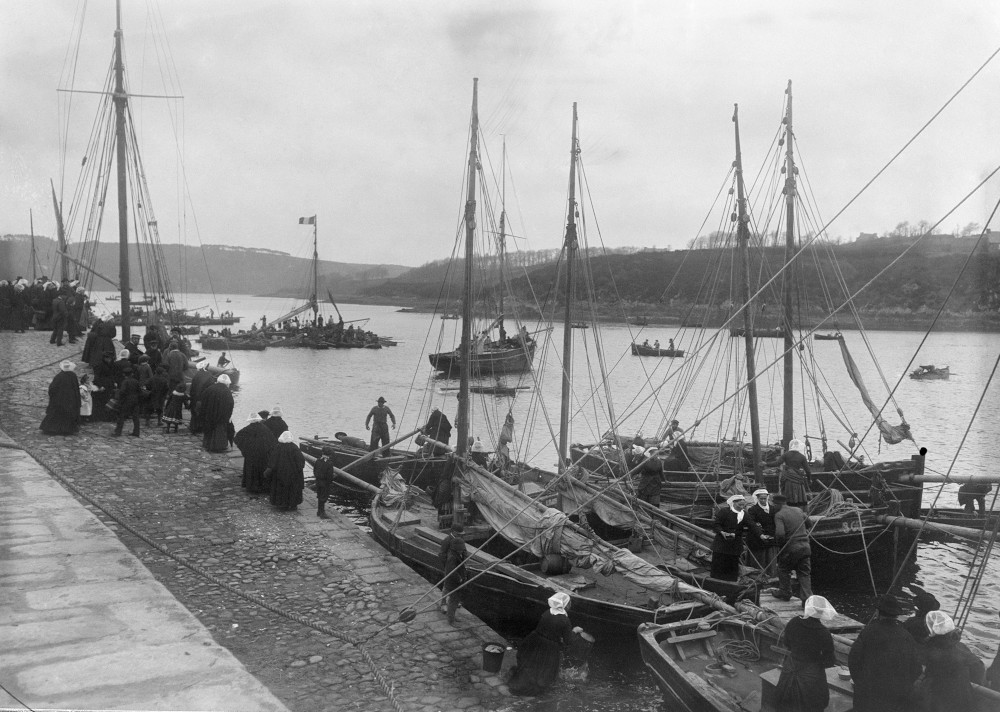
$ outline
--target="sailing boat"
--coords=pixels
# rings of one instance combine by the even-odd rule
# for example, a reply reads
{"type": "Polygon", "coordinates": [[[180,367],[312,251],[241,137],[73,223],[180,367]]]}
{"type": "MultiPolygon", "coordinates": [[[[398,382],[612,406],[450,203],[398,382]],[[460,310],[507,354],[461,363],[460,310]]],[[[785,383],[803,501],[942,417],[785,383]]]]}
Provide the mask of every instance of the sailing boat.
{"type": "Polygon", "coordinates": [[[379,336],[356,327],[366,325],[368,318],[345,321],[331,293],[327,291],[328,302],[333,306],[338,318],[336,322],[330,316],[324,325],[320,310],[321,301],[318,290],[318,216],[299,217],[299,224],[311,225],[313,229],[313,251],[311,275],[311,290],[309,298],[301,305],[273,320],[264,336],[268,335],[277,328],[282,337],[267,343],[271,348],[307,348],[318,350],[345,348],[358,348],[379,349],[383,347],[379,336]],[[292,325],[289,321],[310,310],[314,313],[312,322],[300,327],[292,325]]]}
{"type": "MultiPolygon", "coordinates": [[[[165,346],[163,322],[176,326],[177,313],[169,306],[173,303],[170,281],[161,247],[158,226],[146,177],[147,172],[138,153],[135,124],[131,112],[126,82],[120,0],[116,4],[116,25],[113,57],[106,86],[114,90],[102,92],[98,118],[86,153],[87,157],[103,157],[103,162],[83,160],[79,184],[75,193],[78,201],[64,213],[53,183],[52,192],[62,276],[66,276],[69,261],[77,267],[77,278],[88,293],[96,276],[118,288],[120,305],[122,341],[127,342],[131,336],[132,318],[137,312],[132,297],[129,232],[129,215],[134,215],[133,226],[143,291],[152,294],[146,312],[138,311],[143,323],[159,328],[161,346],[165,346]],[[94,269],[107,192],[112,175],[116,176],[117,186],[119,268],[117,277],[105,276],[94,269]],[[66,237],[78,219],[83,226],[75,257],[69,254],[66,237]]],[[[215,375],[228,374],[233,386],[238,385],[239,371],[235,367],[223,368],[211,365],[207,369],[215,375]]]]}
{"type": "MultiPolygon", "coordinates": [[[[772,492],[779,492],[781,472],[774,464],[795,438],[794,371],[799,356],[800,379],[814,386],[821,380],[804,336],[796,337],[793,291],[797,285],[794,275],[801,251],[796,240],[796,210],[798,171],[793,154],[792,95],[789,81],[785,111],[782,165],[786,236],[783,267],[770,281],[781,279],[781,352],[767,367],[781,367],[781,404],[767,422],[781,422],[780,444],[765,444],[762,439],[758,384],[765,383],[767,368],[758,373],[757,363],[763,351],[754,322],[765,294],[770,283],[752,289],[751,274],[764,271],[761,264],[767,254],[756,252],[743,178],[738,109],[734,114],[736,153],[734,165],[732,253],[718,250],[718,258],[732,261],[717,272],[739,274],[738,291],[732,298],[740,307],[717,332],[699,335],[693,358],[667,375],[678,383],[665,409],[671,413],[665,421],[680,412],[688,391],[704,404],[715,402],[718,381],[707,382],[704,389],[694,387],[696,370],[707,368],[716,374],[745,368],[743,384],[718,395],[721,402],[688,416],[703,428],[732,426],[738,434],[731,438],[695,440],[689,431],[681,441],[668,427],[646,445],[660,446],[666,478],[662,493],[672,511],[702,526],[710,525],[716,504],[730,494],[765,486],[772,492]],[[728,347],[728,335],[736,328],[742,340],[742,349],[728,347]],[[710,353],[718,353],[715,367],[708,366],[710,353]],[[749,430],[750,442],[746,442],[743,428],[749,430]]],[[[814,536],[823,540],[814,565],[822,581],[824,572],[840,582],[847,562],[868,570],[864,551],[886,566],[875,566],[876,573],[890,571],[913,542],[910,536],[876,536],[886,531],[878,517],[888,514],[919,518],[922,495],[923,455],[915,454],[908,459],[866,465],[857,458],[859,444],[852,440],[845,463],[829,450],[825,428],[820,435],[826,463],[812,466],[814,479],[824,491],[815,498],[817,521],[814,536]],[[848,552],[862,553],[859,557],[849,558],[848,552]]],[[[635,464],[626,455],[626,443],[614,436],[593,447],[575,447],[572,458],[587,469],[605,476],[622,476],[635,464]]],[[[885,443],[894,444],[912,438],[904,419],[900,425],[889,424],[866,390],[861,374],[843,339],[839,343],[846,368],[885,443]]],[[[719,299],[728,296],[713,286],[705,289],[719,299]]],[[[809,460],[810,437],[802,437],[809,460]]],[[[822,414],[817,427],[825,427],[822,414]]],[[[818,404],[825,396],[816,394],[818,404]]]]}
{"type": "MultiPolygon", "coordinates": [[[[429,360],[433,368],[447,378],[458,376],[465,362],[469,363],[471,376],[494,376],[511,373],[521,373],[529,371],[533,362],[537,342],[523,325],[514,336],[508,336],[505,326],[504,295],[506,288],[506,211],[502,201],[497,242],[499,250],[496,316],[486,328],[476,331],[471,350],[464,353],[460,347],[454,350],[429,354],[429,360]],[[492,337],[495,329],[498,336],[492,337]]],[[[473,274],[471,267],[472,256],[466,256],[466,276],[473,274]]],[[[472,289],[466,289],[462,308],[471,300],[472,289]]],[[[458,319],[461,315],[444,313],[441,319],[458,319]]],[[[504,145],[504,171],[506,164],[506,149],[504,145]]],[[[505,191],[506,176],[504,172],[503,186],[505,191]]]]}
{"type": "MultiPolygon", "coordinates": [[[[370,522],[373,536],[397,556],[433,580],[443,575],[437,551],[445,535],[439,531],[457,520],[464,525],[463,538],[475,549],[467,563],[470,578],[467,584],[489,610],[505,619],[535,623],[553,591],[566,591],[573,601],[574,620],[606,637],[634,638],[634,625],[644,621],[681,619],[712,609],[733,613],[737,610],[720,596],[733,600],[750,592],[734,582],[717,582],[726,589],[717,593],[705,589],[706,578],[687,557],[692,547],[706,547],[704,533],[675,518],[648,514],[643,522],[631,517],[638,529],[647,523],[656,550],[642,551],[643,532],[633,548],[621,548],[598,537],[586,524],[585,509],[617,510],[619,517],[624,507],[573,481],[567,471],[569,355],[563,356],[564,390],[560,427],[560,475],[536,472],[544,487],[531,481],[526,465],[514,463],[515,472],[491,472],[476,462],[475,452],[469,453],[472,328],[472,300],[464,299],[463,338],[459,349],[460,381],[456,447],[450,452],[433,496],[407,489],[401,477],[390,472],[381,492],[372,503],[370,522]],[[500,474],[521,479],[519,488],[508,483],[500,474]]],[[[472,282],[471,266],[476,227],[476,172],[478,164],[478,82],[474,83],[465,226],[465,295],[470,294],[472,282]]],[[[577,245],[574,196],[578,147],[574,104],[570,196],[566,234],[568,290],[573,288],[577,245]]],[[[572,339],[571,299],[565,324],[567,339],[572,339]]],[[[740,604],[753,614],[767,617],[748,601],[740,604]]]]}

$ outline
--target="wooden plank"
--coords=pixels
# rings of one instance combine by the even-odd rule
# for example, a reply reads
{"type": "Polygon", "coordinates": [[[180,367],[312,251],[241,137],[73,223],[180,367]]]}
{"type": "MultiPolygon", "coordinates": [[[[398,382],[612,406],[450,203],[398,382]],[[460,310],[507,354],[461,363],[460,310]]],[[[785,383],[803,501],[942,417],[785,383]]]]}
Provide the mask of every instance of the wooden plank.
{"type": "Polygon", "coordinates": [[[677,644],[683,642],[711,638],[717,635],[717,631],[713,630],[707,631],[700,631],[693,633],[677,636],[670,636],[666,639],[668,643],[677,644]]]}

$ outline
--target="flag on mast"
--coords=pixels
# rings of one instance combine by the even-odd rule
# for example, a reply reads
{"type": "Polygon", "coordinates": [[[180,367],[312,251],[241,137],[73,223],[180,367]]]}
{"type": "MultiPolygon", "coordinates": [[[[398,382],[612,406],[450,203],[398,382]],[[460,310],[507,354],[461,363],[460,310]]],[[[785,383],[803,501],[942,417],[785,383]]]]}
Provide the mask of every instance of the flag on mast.
{"type": "Polygon", "coordinates": [[[299,224],[303,224],[316,225],[316,215],[309,217],[299,217],[299,224]]]}

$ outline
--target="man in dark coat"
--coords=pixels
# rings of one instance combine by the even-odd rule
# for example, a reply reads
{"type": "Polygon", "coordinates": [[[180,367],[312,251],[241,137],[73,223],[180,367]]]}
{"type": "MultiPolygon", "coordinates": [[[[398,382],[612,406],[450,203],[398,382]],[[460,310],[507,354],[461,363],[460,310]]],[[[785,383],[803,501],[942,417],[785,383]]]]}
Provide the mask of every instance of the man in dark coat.
{"type": "Polygon", "coordinates": [[[808,518],[802,510],[787,504],[787,497],[782,494],[772,496],[772,505],[775,528],[775,539],[779,549],[777,555],[777,572],[780,588],[773,594],[775,598],[787,601],[792,598],[791,572],[795,570],[799,586],[799,596],[803,602],[812,595],[811,584],[811,551],[808,532],[808,518]]]}
{"type": "Polygon", "coordinates": [[[277,440],[283,433],[289,430],[289,426],[283,418],[283,414],[280,406],[275,405],[268,415],[264,417],[264,424],[274,435],[277,440]]]}
{"type": "Polygon", "coordinates": [[[450,534],[442,543],[439,552],[439,561],[442,567],[442,578],[441,585],[443,593],[442,605],[446,600],[448,622],[454,624],[460,597],[456,591],[466,579],[465,561],[467,557],[467,548],[463,536],[464,528],[462,524],[456,522],[452,524],[450,534]]]}
{"type": "Polygon", "coordinates": [[[270,503],[279,509],[294,511],[303,500],[304,478],[304,456],[294,442],[290,431],[285,431],[278,439],[278,443],[272,451],[265,474],[270,478],[270,503]]]}
{"type": "Polygon", "coordinates": [[[184,383],[184,373],[188,364],[188,360],[175,344],[168,350],[164,360],[168,370],[168,379],[171,390],[179,384],[184,383]]]}
{"type": "Polygon", "coordinates": [[[257,413],[252,413],[248,420],[248,424],[237,432],[234,437],[234,442],[244,457],[242,485],[250,494],[261,494],[269,491],[270,485],[264,475],[271,452],[277,444],[277,439],[271,431],[264,425],[262,417],[257,413]]]}
{"type": "Polygon", "coordinates": [[[139,357],[144,354],[140,348],[139,349],[140,337],[138,334],[132,334],[129,342],[125,343],[124,347],[129,353],[129,360],[134,366],[138,364],[139,357]]]}
{"type": "Polygon", "coordinates": [[[63,335],[66,328],[68,316],[68,312],[65,299],[61,294],[56,294],[51,303],[51,319],[52,333],[50,337],[50,343],[59,346],[63,346],[63,335]]]}
{"type": "Polygon", "coordinates": [[[914,706],[914,683],[922,672],[917,644],[896,619],[904,613],[899,603],[894,597],[886,595],[879,600],[877,618],[866,626],[852,646],[849,655],[848,663],[854,686],[854,708],[856,712],[909,712],[914,706]]]}
{"type": "Polygon", "coordinates": [[[748,547],[752,560],[752,564],[758,566],[769,574],[774,568],[773,564],[777,551],[775,535],[774,509],[769,500],[769,492],[764,488],[760,488],[752,492],[756,502],[747,509],[747,514],[756,524],[760,534],[752,532],[748,539],[748,547]]]}
{"type": "Polygon", "coordinates": [[[127,361],[122,371],[121,381],[116,396],[118,412],[114,434],[115,438],[121,436],[125,419],[131,418],[133,425],[133,429],[129,436],[140,437],[140,387],[133,368],[127,361]]]}
{"type": "Polygon", "coordinates": [[[81,404],[79,380],[75,372],[75,364],[69,361],[63,361],[60,365],[60,372],[54,377],[49,386],[48,391],[49,400],[44,418],[40,426],[41,430],[48,434],[69,435],[74,434],[79,430],[81,404]]]}
{"type": "Polygon", "coordinates": [[[234,408],[234,399],[230,390],[230,379],[225,375],[220,375],[214,384],[207,387],[201,396],[200,403],[200,410],[202,418],[202,426],[204,430],[203,445],[205,451],[219,453],[227,451],[235,436],[235,432],[231,419],[234,408]]]}
{"type": "Polygon", "coordinates": [[[452,429],[452,425],[444,413],[434,406],[423,429],[423,433],[430,438],[446,445],[449,444],[452,429]]]}
{"type": "Polygon", "coordinates": [[[644,455],[646,459],[640,471],[640,477],[637,489],[637,496],[655,507],[659,508],[661,500],[661,491],[663,483],[663,465],[656,448],[649,448],[644,455]]]}
{"type": "Polygon", "coordinates": [[[190,434],[195,435],[203,432],[201,401],[206,389],[216,381],[215,376],[206,370],[207,361],[201,361],[198,370],[192,378],[188,392],[191,415],[189,426],[190,434]]]}
{"type": "Polygon", "coordinates": [[[332,487],[334,475],[332,462],[327,455],[322,455],[317,459],[313,465],[313,469],[316,485],[317,500],[318,504],[317,515],[319,518],[328,519],[329,517],[325,512],[325,505],[328,500],[332,487]]]}
{"type": "Polygon", "coordinates": [[[714,517],[713,528],[716,533],[712,546],[711,577],[720,579],[736,581],[739,577],[739,562],[743,551],[746,534],[756,526],[744,511],[746,502],[744,495],[732,495],[727,501],[727,506],[719,508],[714,517]]]}
{"type": "Polygon", "coordinates": [[[920,644],[927,640],[929,634],[926,626],[925,619],[926,614],[932,611],[936,611],[940,609],[940,604],[936,597],[926,591],[918,590],[915,599],[915,612],[913,616],[902,623],[902,627],[909,632],[916,642],[920,644]]]}
{"type": "Polygon", "coordinates": [[[388,419],[391,419],[392,427],[396,428],[396,419],[390,408],[386,405],[386,399],[380,396],[377,400],[377,405],[370,410],[365,420],[366,430],[371,430],[370,446],[370,450],[376,450],[382,445],[388,445],[390,441],[388,419]]]}

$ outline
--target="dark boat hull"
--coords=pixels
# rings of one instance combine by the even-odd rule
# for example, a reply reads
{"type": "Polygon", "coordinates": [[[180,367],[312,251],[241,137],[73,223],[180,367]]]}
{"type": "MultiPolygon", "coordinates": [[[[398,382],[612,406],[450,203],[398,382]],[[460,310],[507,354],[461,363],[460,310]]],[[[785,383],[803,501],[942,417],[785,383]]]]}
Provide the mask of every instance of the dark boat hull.
{"type": "Polygon", "coordinates": [[[262,339],[243,340],[214,337],[203,337],[200,341],[202,348],[209,350],[238,351],[242,350],[247,351],[262,351],[267,348],[268,342],[262,339]]]}
{"type": "MultiPolygon", "coordinates": [[[[324,440],[321,445],[317,440],[301,443],[300,448],[304,453],[317,457],[324,454],[328,456],[335,467],[346,470],[355,477],[375,486],[379,485],[381,476],[385,469],[390,467],[398,469],[405,481],[426,490],[436,485],[442,474],[445,462],[444,458],[436,457],[428,458],[398,450],[390,450],[387,455],[382,455],[353,467],[354,462],[369,452],[366,448],[358,447],[336,440],[324,440]]],[[[335,478],[333,485],[336,489],[354,494],[363,494],[367,491],[335,478]]]]}
{"type": "MultiPolygon", "coordinates": [[[[531,342],[527,347],[511,347],[499,349],[488,349],[481,353],[473,355],[470,365],[471,376],[487,376],[511,373],[520,373],[530,370],[535,350],[535,343],[531,342]]],[[[462,362],[458,351],[448,351],[428,355],[432,367],[447,377],[458,377],[462,366],[462,362]]]]}

